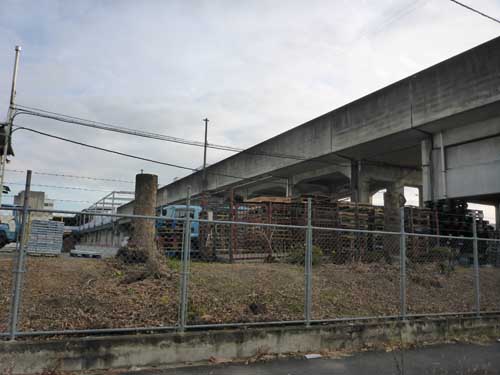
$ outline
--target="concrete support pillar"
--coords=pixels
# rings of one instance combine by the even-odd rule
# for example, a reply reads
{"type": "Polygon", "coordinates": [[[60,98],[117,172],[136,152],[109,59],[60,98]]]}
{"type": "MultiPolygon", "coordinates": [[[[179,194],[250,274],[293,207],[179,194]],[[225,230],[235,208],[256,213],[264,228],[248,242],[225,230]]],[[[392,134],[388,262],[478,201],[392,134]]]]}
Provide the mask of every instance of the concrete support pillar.
{"type": "Polygon", "coordinates": [[[422,187],[421,200],[422,202],[431,201],[434,199],[433,194],[432,164],[432,139],[428,139],[422,140],[421,145],[422,174],[422,187]]]}
{"type": "Polygon", "coordinates": [[[405,202],[404,193],[404,186],[398,186],[393,184],[389,186],[384,194],[384,226],[386,231],[400,231],[400,207],[403,207],[405,202]]]}
{"type": "Polygon", "coordinates": [[[366,181],[362,178],[361,178],[358,185],[358,196],[359,200],[358,203],[371,204],[372,200],[372,196],[370,188],[370,184],[369,181],[366,181]]]}
{"type": "Polygon", "coordinates": [[[496,228],[499,232],[500,230],[500,202],[496,202],[498,203],[495,206],[495,214],[496,228]]]}
{"type": "Polygon", "coordinates": [[[286,197],[290,197],[293,196],[293,177],[288,177],[286,181],[286,197]]]}
{"type": "Polygon", "coordinates": [[[351,200],[353,202],[357,202],[359,198],[358,190],[359,180],[359,162],[353,161],[351,161],[351,178],[350,176],[351,200]]]}
{"type": "Polygon", "coordinates": [[[418,186],[419,202],[419,208],[424,208],[424,201],[423,192],[423,188],[422,186],[418,186]]]}
{"type": "Polygon", "coordinates": [[[364,177],[362,173],[362,166],[360,161],[351,161],[351,178],[350,182],[351,186],[351,202],[366,203],[366,204],[371,203],[370,183],[369,180],[364,177]]]}

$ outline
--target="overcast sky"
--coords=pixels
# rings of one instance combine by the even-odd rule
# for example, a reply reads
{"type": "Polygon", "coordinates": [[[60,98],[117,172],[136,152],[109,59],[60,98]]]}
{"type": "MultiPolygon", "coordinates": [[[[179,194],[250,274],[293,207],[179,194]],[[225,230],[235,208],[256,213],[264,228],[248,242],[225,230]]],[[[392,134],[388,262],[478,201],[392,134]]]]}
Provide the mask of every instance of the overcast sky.
{"type": "MultiPolygon", "coordinates": [[[[500,31],[499,25],[445,0],[251,1],[0,1],[0,109],[3,119],[7,110],[15,44],[23,47],[20,64],[17,103],[96,120],[197,140],[203,140],[203,117],[209,117],[209,142],[242,147],[247,147],[280,133],[393,82],[498,36],[500,31]]],[[[7,168],[131,180],[141,170],[158,174],[162,185],[187,172],[86,149],[24,131],[14,132],[15,157],[7,168]]],[[[151,158],[193,167],[201,166],[203,149],[199,148],[114,134],[20,115],[15,123],[77,140],[151,158]]],[[[133,189],[131,184],[39,176],[35,175],[32,183],[106,190],[133,189]]],[[[34,187],[47,192],[51,198],[95,201],[104,193],[34,187]]],[[[500,16],[500,0],[466,0],[473,6],[494,16],[500,16]]],[[[58,208],[85,208],[86,203],[55,202],[58,208]]],[[[208,160],[212,163],[231,154],[209,150],[208,160]]],[[[5,179],[10,182],[23,182],[24,175],[10,171],[5,179]]],[[[17,192],[22,186],[11,185],[17,192]]]]}

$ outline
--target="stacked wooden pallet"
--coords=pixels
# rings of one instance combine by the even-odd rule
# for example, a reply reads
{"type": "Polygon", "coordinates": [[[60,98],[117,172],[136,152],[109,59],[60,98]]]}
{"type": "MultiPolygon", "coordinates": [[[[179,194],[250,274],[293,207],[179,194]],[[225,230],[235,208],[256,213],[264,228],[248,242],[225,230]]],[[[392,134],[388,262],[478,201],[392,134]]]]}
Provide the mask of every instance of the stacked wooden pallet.
{"type": "Polygon", "coordinates": [[[29,237],[27,244],[27,252],[34,255],[56,255],[60,254],[62,250],[64,229],[64,223],[59,221],[37,220],[33,220],[30,222],[29,237]]]}
{"type": "MultiPolygon", "coordinates": [[[[324,197],[313,196],[288,199],[268,199],[264,197],[243,203],[213,207],[211,216],[214,220],[303,226],[307,224],[307,198],[312,198],[312,225],[316,228],[331,228],[346,229],[346,231],[335,231],[323,229],[313,229],[313,245],[320,247],[325,255],[332,255],[342,262],[352,258],[370,260],[375,255],[385,256],[399,249],[399,239],[397,235],[357,232],[349,230],[378,231],[394,231],[400,220],[399,215],[388,216],[383,207],[331,200],[324,197]]],[[[227,224],[200,223],[200,244],[207,254],[224,254],[243,259],[258,255],[273,256],[289,252],[294,247],[305,244],[305,229],[227,224]]],[[[468,236],[472,222],[471,214],[462,203],[452,207],[449,203],[423,209],[415,207],[405,207],[405,232],[413,233],[468,236]]],[[[408,253],[417,255],[426,253],[436,245],[436,240],[421,236],[408,236],[407,241],[408,253]]],[[[481,219],[477,220],[478,234],[492,230],[487,221],[481,219]]],[[[208,218],[207,212],[202,212],[202,218],[208,218]]]]}
{"type": "MultiPolygon", "coordinates": [[[[432,232],[432,211],[428,209],[421,209],[417,207],[410,206],[405,208],[404,213],[404,219],[405,231],[409,233],[415,233],[428,234],[432,232]]],[[[435,241],[435,240],[420,236],[407,236],[406,240],[407,250],[407,255],[410,257],[417,257],[423,254],[427,254],[435,241]]]]}
{"type": "Polygon", "coordinates": [[[182,250],[183,235],[184,227],[184,222],[176,220],[160,220],[156,223],[157,235],[157,239],[158,249],[166,255],[169,256],[179,256],[182,250]]]}
{"type": "MultiPolygon", "coordinates": [[[[466,202],[459,200],[450,200],[427,204],[428,208],[422,209],[414,207],[409,207],[405,208],[405,231],[409,233],[433,234],[443,236],[466,237],[472,237],[473,233],[473,222],[475,218],[478,237],[490,238],[498,236],[498,231],[495,231],[488,221],[484,220],[482,211],[478,211],[468,210],[466,202]]],[[[462,252],[472,252],[472,247],[470,242],[464,242],[456,239],[452,241],[448,241],[442,237],[438,239],[420,236],[407,236],[407,251],[410,256],[416,256],[428,253],[432,248],[440,246],[448,246],[451,242],[455,246],[462,252]]],[[[489,244],[484,241],[479,241],[479,248],[480,256],[487,257],[492,253],[489,244]]]]}

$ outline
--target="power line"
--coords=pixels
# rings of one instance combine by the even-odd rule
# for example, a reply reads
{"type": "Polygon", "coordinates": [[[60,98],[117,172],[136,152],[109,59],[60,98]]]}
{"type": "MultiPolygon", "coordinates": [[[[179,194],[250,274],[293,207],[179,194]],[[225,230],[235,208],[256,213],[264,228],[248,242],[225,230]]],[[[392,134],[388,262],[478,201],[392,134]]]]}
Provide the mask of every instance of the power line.
{"type": "MultiPolygon", "coordinates": [[[[147,132],[103,122],[91,120],[42,109],[38,108],[21,105],[16,105],[16,109],[21,109],[16,113],[31,115],[55,120],[104,130],[111,131],[148,138],[158,139],[181,144],[185,144],[193,146],[204,147],[204,143],[166,135],[151,132],[147,132]]],[[[230,151],[240,151],[243,149],[238,149],[226,146],[211,144],[208,147],[230,151]]]]}
{"type": "Polygon", "coordinates": [[[379,34],[392,24],[397,21],[412,13],[429,0],[414,0],[407,4],[405,4],[400,8],[395,9],[393,12],[389,12],[385,14],[386,16],[373,28],[368,28],[364,30],[349,43],[351,45],[356,41],[366,36],[371,36],[379,34]]]}
{"type": "Polygon", "coordinates": [[[491,16],[488,15],[482,12],[467,5],[455,0],[449,0],[452,2],[469,10],[478,14],[495,22],[500,23],[500,20],[491,16]]]}
{"type": "MultiPolygon", "coordinates": [[[[96,128],[102,130],[117,132],[125,134],[166,141],[176,143],[200,147],[205,147],[203,142],[189,140],[157,133],[143,131],[93,120],[86,119],[37,108],[20,105],[16,105],[16,107],[21,109],[18,113],[41,117],[88,127],[96,128]]],[[[243,149],[227,146],[212,144],[208,144],[207,147],[225,151],[238,152],[244,151],[243,149]]]]}
{"type": "MultiPolygon", "coordinates": [[[[80,200],[61,199],[60,199],[49,198],[49,201],[69,202],[80,203],[96,203],[92,201],[80,200]]],[[[11,194],[3,194],[3,196],[8,197],[14,197],[17,195],[11,194]]]]}
{"type": "MultiPolygon", "coordinates": [[[[53,172],[40,172],[34,171],[33,174],[34,174],[59,177],[79,179],[85,179],[98,181],[117,182],[121,183],[134,184],[134,181],[131,181],[119,179],[103,178],[86,176],[82,176],[66,174],[53,172]]],[[[11,169],[7,169],[5,170],[9,172],[22,173],[26,173],[26,171],[22,170],[11,169]]]]}
{"type": "MultiPolygon", "coordinates": [[[[36,130],[24,127],[18,126],[14,126],[18,129],[21,129],[29,131],[52,138],[58,139],[64,141],[82,146],[91,148],[106,152],[113,153],[118,155],[137,159],[159,164],[193,171],[194,172],[199,172],[197,169],[159,161],[125,153],[96,146],[91,145],[46,133],[36,130]]],[[[208,174],[219,176],[232,178],[248,182],[249,183],[261,180],[264,176],[252,177],[244,177],[225,174],[207,171],[208,174]]],[[[267,177],[276,178],[282,180],[287,178],[287,176],[282,176],[267,174],[267,177]]]]}
{"type": "MultiPolygon", "coordinates": [[[[29,131],[41,135],[60,140],[75,144],[86,147],[91,148],[110,153],[153,163],[172,167],[187,170],[194,172],[198,172],[198,169],[180,165],[171,163],[164,162],[135,155],[125,153],[118,151],[87,144],[85,143],[58,136],[29,128],[22,126],[16,126],[16,129],[21,129],[29,131]]],[[[249,178],[244,177],[225,174],[220,173],[208,172],[210,174],[244,180],[246,180],[249,178]]]]}
{"type": "MultiPolygon", "coordinates": [[[[35,186],[59,189],[78,190],[96,192],[112,192],[112,190],[93,189],[80,187],[68,186],[63,186],[49,185],[33,183],[30,185],[35,186]]],[[[21,182],[4,182],[4,184],[11,185],[25,185],[25,183],[21,182]]]]}
{"type": "MultiPolygon", "coordinates": [[[[205,147],[204,142],[194,141],[176,137],[134,129],[102,122],[90,120],[32,107],[20,105],[16,105],[17,110],[16,115],[23,114],[50,119],[61,122],[84,126],[107,131],[153,139],[199,147],[205,147]]],[[[208,143],[206,147],[223,151],[236,152],[240,152],[252,155],[304,161],[310,160],[309,158],[302,156],[277,153],[272,153],[260,152],[255,150],[236,148],[236,147],[212,144],[208,143]]],[[[332,162],[324,162],[330,165],[347,166],[349,165],[332,162]]]]}

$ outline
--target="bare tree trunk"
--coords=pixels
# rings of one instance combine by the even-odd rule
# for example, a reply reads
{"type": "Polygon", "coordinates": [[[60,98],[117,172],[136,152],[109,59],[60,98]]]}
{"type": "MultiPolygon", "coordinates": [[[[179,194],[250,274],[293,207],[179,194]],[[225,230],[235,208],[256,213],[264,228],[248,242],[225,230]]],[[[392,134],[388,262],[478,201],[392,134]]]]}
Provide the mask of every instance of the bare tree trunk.
{"type": "MultiPolygon", "coordinates": [[[[142,254],[142,258],[145,259],[148,270],[152,275],[159,276],[161,272],[160,260],[156,244],[155,220],[151,219],[147,219],[135,218],[132,223],[133,233],[131,246],[136,251],[142,254]]],[[[158,179],[156,175],[148,174],[137,174],[136,179],[135,192],[134,215],[155,216],[156,202],[158,179]]]]}

